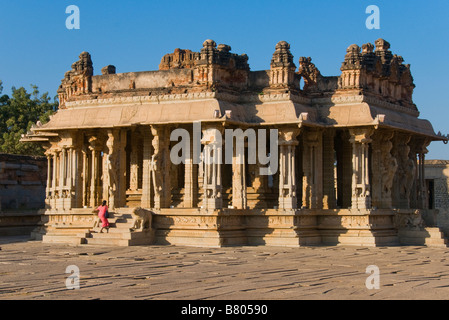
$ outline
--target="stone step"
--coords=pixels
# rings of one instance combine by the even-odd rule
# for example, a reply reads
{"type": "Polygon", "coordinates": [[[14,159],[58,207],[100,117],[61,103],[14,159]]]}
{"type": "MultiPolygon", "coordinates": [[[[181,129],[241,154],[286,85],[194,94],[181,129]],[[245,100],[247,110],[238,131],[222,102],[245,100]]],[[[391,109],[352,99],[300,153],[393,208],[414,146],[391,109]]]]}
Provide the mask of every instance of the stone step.
{"type": "Polygon", "coordinates": [[[51,230],[51,229],[47,231],[45,235],[53,236],[68,237],[84,237],[90,233],[89,231],[81,230],[74,230],[63,232],[62,232],[58,230],[51,230]]]}
{"type": "Polygon", "coordinates": [[[444,234],[438,229],[440,228],[433,228],[430,230],[426,229],[424,230],[401,230],[399,231],[399,235],[407,237],[421,237],[428,238],[426,237],[437,238],[444,238],[444,234]]]}
{"type": "Polygon", "coordinates": [[[398,231],[399,236],[401,244],[406,245],[422,245],[434,247],[447,247],[449,242],[444,235],[444,233],[437,227],[427,227],[422,230],[411,230],[403,229],[398,231]]]}
{"type": "Polygon", "coordinates": [[[84,243],[84,244],[93,245],[112,246],[129,246],[129,240],[120,239],[112,238],[85,238],[84,243]]]}
{"type": "Polygon", "coordinates": [[[110,212],[110,217],[108,220],[110,224],[110,227],[108,231],[103,228],[103,233],[100,233],[101,227],[102,226],[93,228],[85,237],[82,241],[85,244],[91,245],[112,246],[144,245],[153,243],[154,233],[138,232],[133,232],[129,229],[134,226],[135,221],[133,213],[135,209],[131,207],[129,208],[122,208],[114,210],[114,212],[110,212]]]}
{"type": "Polygon", "coordinates": [[[48,228],[46,234],[65,235],[74,235],[82,233],[88,232],[90,228],[73,228],[61,229],[51,228],[52,227],[48,228]]]}
{"type": "Polygon", "coordinates": [[[125,223],[129,223],[133,224],[134,223],[133,219],[120,217],[121,218],[115,218],[114,223],[125,224],[125,223]]]}
{"type": "Polygon", "coordinates": [[[447,247],[447,240],[443,239],[435,239],[427,238],[427,239],[411,237],[401,237],[400,240],[401,244],[406,245],[417,245],[421,246],[423,245],[435,247],[447,247]]]}
{"type": "Polygon", "coordinates": [[[122,222],[110,223],[110,227],[117,228],[130,228],[134,226],[134,221],[129,221],[131,222],[122,222]]]}
{"type": "Polygon", "coordinates": [[[106,239],[117,239],[130,240],[131,238],[131,234],[128,230],[127,234],[126,232],[110,232],[108,233],[104,231],[103,233],[95,232],[91,232],[87,238],[106,239]]]}
{"type": "Polygon", "coordinates": [[[63,235],[47,234],[42,237],[42,242],[45,243],[53,243],[66,244],[70,244],[74,245],[83,244],[84,240],[84,238],[82,238],[76,235],[63,235]]]}
{"type": "MultiPolygon", "coordinates": [[[[130,228],[125,226],[120,226],[116,227],[110,227],[109,229],[109,233],[121,233],[130,232],[130,228]]],[[[100,233],[101,227],[97,227],[92,229],[91,233],[100,233]]],[[[106,229],[104,229],[103,232],[106,232],[106,229]]]]}
{"type": "Polygon", "coordinates": [[[329,245],[344,245],[367,246],[371,246],[388,245],[390,246],[399,245],[399,239],[395,236],[383,236],[379,237],[369,236],[362,236],[358,237],[352,236],[349,237],[345,236],[321,236],[322,244],[329,245]]]}
{"type": "Polygon", "coordinates": [[[85,229],[91,228],[93,224],[91,223],[74,224],[70,223],[71,224],[54,224],[48,225],[51,227],[57,229],[78,229],[87,228],[85,229]]]}

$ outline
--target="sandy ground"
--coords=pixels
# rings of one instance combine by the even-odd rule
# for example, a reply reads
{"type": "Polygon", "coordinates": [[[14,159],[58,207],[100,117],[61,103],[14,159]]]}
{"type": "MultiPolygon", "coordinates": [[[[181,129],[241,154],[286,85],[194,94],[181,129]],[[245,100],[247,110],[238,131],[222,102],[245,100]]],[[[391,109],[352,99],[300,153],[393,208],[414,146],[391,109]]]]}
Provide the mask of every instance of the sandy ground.
{"type": "Polygon", "coordinates": [[[0,237],[0,300],[77,300],[100,299],[140,300],[147,299],[182,300],[293,300],[316,299],[322,300],[385,299],[449,299],[449,248],[407,247],[305,247],[301,248],[261,247],[200,248],[169,246],[115,247],[73,246],[30,241],[25,237],[0,237]],[[379,273],[379,289],[368,289],[366,283],[375,284],[374,274],[367,273],[367,266],[377,266],[379,273]],[[66,273],[68,265],[79,269],[79,290],[68,290],[67,286],[77,286],[70,277],[76,273],[66,273]]]}

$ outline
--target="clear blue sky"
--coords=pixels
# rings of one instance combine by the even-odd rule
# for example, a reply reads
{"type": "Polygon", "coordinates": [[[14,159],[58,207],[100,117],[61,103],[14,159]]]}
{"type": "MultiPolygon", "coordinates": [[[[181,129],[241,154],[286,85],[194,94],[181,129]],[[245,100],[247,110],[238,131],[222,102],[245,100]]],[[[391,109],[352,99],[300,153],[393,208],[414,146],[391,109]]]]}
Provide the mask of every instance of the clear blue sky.
{"type": "MultiPolygon", "coordinates": [[[[431,121],[436,132],[449,133],[449,102],[446,95],[449,91],[449,0],[420,1],[416,0],[372,1],[361,0],[293,1],[236,1],[177,1],[154,1],[132,0],[126,1],[70,0],[0,0],[0,78],[3,82],[4,93],[10,93],[10,88],[23,86],[30,90],[30,84],[36,84],[42,92],[48,92],[54,96],[64,74],[82,51],[91,52],[96,75],[104,65],[112,64],[117,67],[117,72],[156,70],[163,55],[172,51],[177,47],[199,51],[204,40],[209,39],[232,46],[232,52],[248,54],[251,70],[268,70],[275,44],[282,39],[289,42],[297,65],[300,56],[310,56],[323,75],[339,75],[346,48],[353,43],[360,45],[374,41],[381,37],[390,42],[393,53],[404,56],[405,62],[411,65],[416,86],[414,100],[421,113],[421,117],[431,121]],[[68,30],[64,24],[68,16],[65,12],[66,7],[73,4],[80,8],[81,30],[68,30]],[[366,7],[373,4],[380,8],[380,30],[369,30],[365,27],[366,7]]],[[[428,159],[449,159],[449,146],[435,141],[429,148],[428,159]]]]}

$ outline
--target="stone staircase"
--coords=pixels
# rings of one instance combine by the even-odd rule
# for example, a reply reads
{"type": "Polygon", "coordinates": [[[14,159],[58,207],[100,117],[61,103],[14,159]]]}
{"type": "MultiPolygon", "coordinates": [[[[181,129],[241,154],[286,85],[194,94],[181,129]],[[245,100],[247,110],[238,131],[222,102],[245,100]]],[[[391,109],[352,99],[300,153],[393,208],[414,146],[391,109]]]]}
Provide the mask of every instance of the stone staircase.
{"type": "Polygon", "coordinates": [[[443,232],[437,227],[425,227],[420,230],[400,229],[398,231],[399,240],[402,245],[416,245],[418,246],[423,245],[431,247],[448,247],[448,241],[443,232]]]}
{"type": "Polygon", "coordinates": [[[67,213],[54,211],[43,215],[38,227],[31,233],[31,238],[37,240],[42,240],[43,243],[61,243],[77,245],[82,243],[82,237],[83,239],[92,227],[95,215],[92,213],[92,209],[72,209],[69,215],[67,213]]]}
{"type": "Polygon", "coordinates": [[[94,227],[89,232],[85,234],[81,240],[81,244],[108,246],[126,246],[145,245],[152,244],[154,239],[154,230],[138,231],[132,229],[134,226],[135,221],[133,217],[133,212],[134,208],[122,208],[116,210],[116,212],[109,214],[111,215],[108,220],[110,224],[109,233],[105,228],[100,234],[101,226],[94,227]]]}
{"type": "Polygon", "coordinates": [[[132,214],[135,208],[120,208],[114,212],[110,212],[110,219],[109,217],[110,228],[108,234],[105,228],[101,234],[101,221],[99,226],[94,226],[96,220],[100,220],[92,213],[92,209],[85,209],[73,210],[74,214],[86,216],[83,218],[72,221],[43,222],[40,227],[35,229],[32,233],[32,239],[40,240],[44,243],[54,243],[76,245],[124,246],[146,245],[154,243],[154,230],[151,228],[147,230],[134,230],[133,228],[136,220],[136,216],[132,214]]]}
{"type": "Polygon", "coordinates": [[[87,236],[89,228],[93,227],[91,224],[88,226],[86,225],[85,227],[78,225],[67,225],[53,226],[47,229],[46,233],[42,237],[42,243],[62,243],[67,244],[78,245],[83,243],[83,238],[87,236]]]}

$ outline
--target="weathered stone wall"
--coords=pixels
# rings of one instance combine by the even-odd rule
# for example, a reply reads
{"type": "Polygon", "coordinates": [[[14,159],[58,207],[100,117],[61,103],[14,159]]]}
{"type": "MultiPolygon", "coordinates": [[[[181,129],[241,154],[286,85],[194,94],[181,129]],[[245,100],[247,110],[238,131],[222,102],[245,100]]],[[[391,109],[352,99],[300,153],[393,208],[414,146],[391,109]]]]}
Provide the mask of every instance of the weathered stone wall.
{"type": "Polygon", "coordinates": [[[433,180],[434,184],[434,208],[439,210],[437,217],[437,226],[441,228],[447,236],[449,233],[449,160],[430,160],[425,162],[425,176],[426,180],[433,180]]]}
{"type": "Polygon", "coordinates": [[[92,76],[92,89],[93,93],[108,93],[112,91],[116,92],[117,91],[123,95],[123,91],[131,90],[159,88],[163,87],[170,88],[177,86],[187,85],[193,81],[193,75],[191,70],[187,69],[177,69],[173,70],[156,71],[134,72],[126,73],[92,76]]]}
{"type": "Polygon", "coordinates": [[[39,210],[45,206],[45,194],[47,170],[47,159],[44,157],[36,157],[0,154],[0,236],[29,235],[34,228],[40,223],[41,217],[39,210]]]}
{"type": "Polygon", "coordinates": [[[45,157],[36,157],[0,154],[0,212],[4,211],[19,210],[35,210],[44,208],[47,171],[47,161],[45,157]]]}

